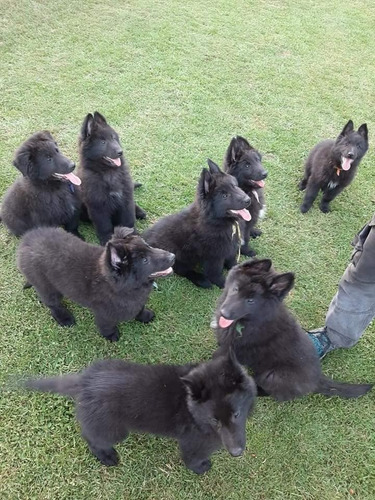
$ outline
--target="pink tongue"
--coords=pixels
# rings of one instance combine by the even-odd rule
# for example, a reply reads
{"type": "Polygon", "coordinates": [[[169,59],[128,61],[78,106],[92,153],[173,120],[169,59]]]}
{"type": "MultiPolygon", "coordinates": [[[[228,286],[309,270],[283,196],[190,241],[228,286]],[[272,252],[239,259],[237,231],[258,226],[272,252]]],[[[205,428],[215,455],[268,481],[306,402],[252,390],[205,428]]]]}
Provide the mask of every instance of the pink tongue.
{"type": "Polygon", "coordinates": [[[169,274],[173,272],[173,271],[172,267],[169,267],[169,268],[163,271],[156,273],[158,276],[164,276],[169,274]]]}
{"type": "Polygon", "coordinates": [[[342,160],[342,169],[346,171],[350,170],[351,164],[353,160],[349,158],[343,157],[342,160]]]}
{"type": "Polygon", "coordinates": [[[63,177],[68,180],[73,184],[78,186],[81,185],[81,179],[74,174],[72,173],[70,173],[63,176],[63,177]]]}
{"type": "Polygon", "coordinates": [[[121,164],[121,158],[114,158],[116,159],[111,158],[112,161],[116,166],[120,166],[121,164]]]}
{"type": "Polygon", "coordinates": [[[222,328],[226,328],[231,325],[234,321],[235,320],[230,320],[225,318],[222,316],[220,316],[219,321],[219,326],[222,328]]]}
{"type": "Polygon", "coordinates": [[[249,221],[251,220],[251,216],[248,210],[247,209],[244,209],[240,210],[231,210],[232,212],[241,216],[245,221],[249,221]]]}
{"type": "Polygon", "coordinates": [[[265,185],[265,181],[261,180],[259,181],[252,181],[260,187],[263,188],[265,185]]]}

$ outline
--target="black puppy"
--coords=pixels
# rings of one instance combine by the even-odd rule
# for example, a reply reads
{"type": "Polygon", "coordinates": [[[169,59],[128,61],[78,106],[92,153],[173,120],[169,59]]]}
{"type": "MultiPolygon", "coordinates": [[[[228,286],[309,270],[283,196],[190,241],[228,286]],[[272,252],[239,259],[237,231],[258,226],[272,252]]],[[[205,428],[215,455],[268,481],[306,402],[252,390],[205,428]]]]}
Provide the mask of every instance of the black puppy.
{"type": "Polygon", "coordinates": [[[16,150],[13,164],[24,176],[16,180],[6,193],[1,208],[1,218],[10,231],[17,236],[20,236],[30,229],[41,226],[62,226],[68,231],[79,236],[78,229],[80,210],[80,200],[75,187],[81,184],[80,179],[72,173],[76,165],[61,153],[54,139],[48,131],[36,132],[16,150]]]}
{"type": "Polygon", "coordinates": [[[117,323],[134,319],[146,323],[154,319],[154,313],[144,306],[151,292],[154,277],[171,274],[175,256],[167,251],[149,247],[139,236],[132,235],[133,229],[118,227],[105,248],[86,243],[60,229],[54,228],[41,228],[28,232],[23,238],[18,248],[17,257],[18,267],[27,279],[28,284],[34,287],[43,303],[49,308],[54,319],[62,326],[72,326],[75,322],[74,317],[60,301],[64,296],[92,310],[100,332],[107,340],[116,341],[120,338],[117,323]]]}
{"type": "Polygon", "coordinates": [[[225,282],[223,271],[224,266],[230,268],[237,262],[240,244],[240,237],[238,225],[238,218],[250,219],[250,215],[246,208],[250,202],[250,197],[240,189],[235,178],[221,171],[214,162],[208,159],[209,169],[203,168],[198,185],[196,199],[193,204],[176,214],[170,215],[159,220],[151,228],[147,229],[143,236],[149,244],[176,253],[175,272],[190,279],[196,285],[205,288],[209,288],[214,284],[222,288],[225,282]],[[202,273],[196,270],[198,264],[202,266],[202,273]]]}
{"type": "Polygon", "coordinates": [[[216,332],[219,348],[216,354],[225,353],[228,349],[233,348],[239,362],[251,368],[256,383],[261,389],[261,394],[267,394],[280,401],[289,400],[314,392],[330,396],[337,395],[341,397],[358,397],[368,392],[372,386],[368,384],[349,384],[337,382],[324,376],[321,371],[320,361],[312,342],[282,302],[294,283],[294,273],[278,273],[271,268],[271,260],[248,261],[234,267],[228,275],[225,289],[220,299],[216,314],[217,327],[216,332]]]}
{"type": "Polygon", "coordinates": [[[75,399],[77,417],[81,426],[82,436],[87,442],[92,452],[102,464],[109,466],[118,464],[119,458],[113,446],[126,438],[129,432],[134,431],[157,434],[173,438],[178,441],[183,459],[187,467],[200,475],[211,468],[210,454],[223,447],[233,456],[242,455],[246,444],[246,420],[255,404],[256,388],[254,382],[237,362],[233,354],[198,365],[143,365],[117,360],[107,360],[96,362],[80,374],[75,374],[45,379],[30,380],[25,383],[28,388],[67,395],[75,399]]]}
{"type": "Polygon", "coordinates": [[[311,151],[306,161],[304,177],[299,184],[299,190],[306,190],[303,202],[300,209],[303,214],[308,211],[312,205],[320,190],[322,190],[323,194],[320,206],[320,210],[325,213],[330,210],[329,203],[346,187],[351,183],[357,171],[357,167],[368,149],[368,130],[366,124],[362,124],[357,131],[353,131],[353,121],[350,119],[336,140],[325,140],[316,145],[311,151]]]}
{"type": "Polygon", "coordinates": [[[88,114],[83,123],[79,140],[79,147],[81,163],[79,171],[82,182],[81,195],[89,216],[95,227],[100,242],[103,246],[110,238],[115,226],[121,226],[134,227],[136,217],[145,219],[146,213],[134,204],[134,186],[117,132],[111,128],[104,117],[96,111],[94,115],[88,114]]]}
{"type": "Polygon", "coordinates": [[[225,171],[236,178],[239,186],[251,199],[250,211],[251,221],[240,220],[242,242],[241,253],[248,256],[253,256],[257,253],[249,247],[250,236],[254,238],[261,235],[261,231],[255,227],[258,221],[265,213],[264,180],[268,174],[261,162],[262,158],[260,152],[250,145],[246,139],[240,136],[237,136],[232,138],[224,158],[224,162],[223,166],[225,171]]]}

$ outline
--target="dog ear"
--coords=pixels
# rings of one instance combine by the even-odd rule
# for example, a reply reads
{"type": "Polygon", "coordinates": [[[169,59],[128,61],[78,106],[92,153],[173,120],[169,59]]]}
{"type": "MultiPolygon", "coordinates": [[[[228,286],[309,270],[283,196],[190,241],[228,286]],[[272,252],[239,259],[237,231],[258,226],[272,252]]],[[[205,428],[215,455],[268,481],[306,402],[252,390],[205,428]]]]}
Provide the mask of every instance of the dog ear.
{"type": "Polygon", "coordinates": [[[198,402],[202,402],[206,401],[209,397],[209,392],[207,388],[204,383],[203,379],[199,371],[193,369],[189,374],[185,376],[180,378],[180,379],[187,389],[188,392],[193,399],[198,402]]]}
{"type": "Polygon", "coordinates": [[[210,173],[213,174],[222,173],[220,169],[217,164],[212,161],[211,159],[207,159],[207,161],[209,168],[210,173]]]}
{"type": "Polygon", "coordinates": [[[248,270],[255,274],[261,273],[269,271],[272,265],[272,261],[269,259],[262,259],[260,260],[256,259],[252,259],[254,260],[250,260],[243,262],[245,263],[240,264],[240,267],[248,271],[248,270]]]}
{"type": "Polygon", "coordinates": [[[15,157],[13,161],[13,165],[26,177],[33,177],[33,162],[31,156],[30,150],[22,150],[22,149],[18,152],[16,152],[15,157]]]}
{"type": "Polygon", "coordinates": [[[94,125],[94,120],[93,116],[90,112],[84,120],[84,121],[81,128],[81,140],[84,140],[92,134],[92,132],[94,125]]]}
{"type": "Polygon", "coordinates": [[[367,142],[368,139],[368,130],[366,122],[359,127],[358,132],[367,142]]]}
{"type": "Polygon", "coordinates": [[[201,198],[205,198],[206,196],[209,192],[210,191],[213,180],[211,173],[205,168],[203,168],[201,174],[200,179],[198,185],[198,191],[201,198]]]}
{"type": "Polygon", "coordinates": [[[269,288],[270,292],[277,296],[281,301],[285,297],[294,285],[294,274],[290,272],[277,275],[272,281],[269,288]]]}
{"type": "Polygon", "coordinates": [[[353,131],[354,127],[353,121],[351,120],[349,120],[343,129],[339,136],[340,137],[344,136],[348,134],[353,131]]]}
{"type": "Polygon", "coordinates": [[[106,253],[107,261],[110,267],[114,270],[118,272],[119,271],[128,265],[128,260],[126,252],[124,245],[119,245],[110,241],[106,246],[106,253]]]}
{"type": "Polygon", "coordinates": [[[240,136],[237,136],[232,138],[229,148],[228,147],[229,153],[229,157],[227,157],[228,164],[229,163],[238,162],[244,151],[248,149],[252,149],[252,148],[246,139],[240,136]]]}
{"type": "Polygon", "coordinates": [[[103,125],[107,125],[107,122],[104,116],[99,113],[100,112],[95,111],[94,114],[94,118],[95,122],[99,123],[103,125]]]}
{"type": "Polygon", "coordinates": [[[125,226],[118,226],[114,228],[113,238],[122,239],[124,239],[134,233],[134,228],[130,228],[125,226]]]}

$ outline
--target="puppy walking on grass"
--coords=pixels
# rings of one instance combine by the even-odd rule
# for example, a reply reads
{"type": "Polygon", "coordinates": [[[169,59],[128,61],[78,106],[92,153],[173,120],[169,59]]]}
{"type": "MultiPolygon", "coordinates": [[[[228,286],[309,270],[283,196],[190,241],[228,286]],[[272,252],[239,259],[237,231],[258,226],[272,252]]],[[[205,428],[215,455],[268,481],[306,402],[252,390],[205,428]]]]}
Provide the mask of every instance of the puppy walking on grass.
{"type": "Polygon", "coordinates": [[[110,241],[103,247],[86,243],[60,229],[54,228],[41,228],[28,232],[22,239],[17,252],[17,262],[29,285],[34,287],[42,302],[49,308],[54,319],[62,326],[72,326],[75,322],[74,317],[60,300],[65,297],[91,309],[95,316],[95,320],[102,336],[111,341],[117,341],[119,337],[118,323],[135,319],[144,323],[150,322],[154,317],[154,312],[144,307],[152,290],[153,281],[156,277],[171,274],[175,255],[166,251],[151,247],[144,242],[141,237],[133,235],[133,228],[117,227],[110,241]]]}
{"type": "Polygon", "coordinates": [[[198,474],[203,474],[211,468],[210,456],[213,452],[223,447],[233,456],[237,457],[243,453],[246,443],[246,421],[255,404],[256,390],[254,382],[237,362],[232,352],[224,356],[198,365],[144,365],[118,360],[105,360],[96,362],[81,373],[52,378],[29,380],[25,384],[29,389],[62,394],[74,398],[76,405],[76,414],[81,426],[82,437],[86,440],[91,451],[101,463],[107,466],[114,466],[120,461],[114,445],[126,439],[129,432],[153,433],[178,440],[183,461],[188,468],[198,474]]]}

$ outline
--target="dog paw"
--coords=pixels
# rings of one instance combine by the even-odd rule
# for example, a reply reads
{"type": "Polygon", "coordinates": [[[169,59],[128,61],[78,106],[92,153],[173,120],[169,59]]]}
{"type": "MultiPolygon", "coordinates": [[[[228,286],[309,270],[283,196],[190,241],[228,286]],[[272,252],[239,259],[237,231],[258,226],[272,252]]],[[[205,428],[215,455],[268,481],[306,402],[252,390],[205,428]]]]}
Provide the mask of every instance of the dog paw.
{"type": "Polygon", "coordinates": [[[137,219],[142,220],[147,218],[147,213],[142,209],[138,206],[136,206],[135,213],[137,219]]]}
{"type": "Polygon", "coordinates": [[[145,308],[144,308],[141,312],[135,319],[141,322],[146,324],[150,322],[155,318],[155,314],[152,310],[145,308]]]}
{"type": "Polygon", "coordinates": [[[120,336],[120,334],[118,329],[117,327],[108,333],[106,331],[105,335],[103,332],[102,334],[105,339],[111,342],[116,342],[119,340],[120,336]]]}
{"type": "Polygon", "coordinates": [[[207,459],[208,460],[203,460],[203,461],[196,465],[190,466],[191,470],[197,474],[203,474],[211,469],[211,461],[207,459]]]}
{"type": "Polygon", "coordinates": [[[119,457],[118,454],[115,449],[111,448],[113,449],[103,450],[98,450],[95,454],[98,459],[103,465],[108,466],[114,466],[118,465],[119,461],[119,457]]]}
{"type": "Polygon", "coordinates": [[[321,204],[320,206],[320,210],[324,213],[326,213],[330,212],[330,208],[328,204],[321,204]]]}
{"type": "Polygon", "coordinates": [[[301,214],[302,213],[306,213],[309,209],[311,207],[309,207],[304,204],[303,203],[300,207],[301,214]]]}
{"type": "Polygon", "coordinates": [[[222,276],[221,276],[217,278],[216,277],[214,281],[213,279],[212,281],[216,286],[222,289],[225,285],[225,278],[222,276]]]}
{"type": "Polygon", "coordinates": [[[241,253],[242,255],[252,257],[256,255],[256,252],[248,247],[249,246],[243,245],[241,247],[241,253]]]}
{"type": "Polygon", "coordinates": [[[262,230],[255,228],[253,228],[250,232],[250,237],[255,239],[256,238],[260,236],[261,236],[262,232],[262,230]]]}
{"type": "Polygon", "coordinates": [[[70,327],[76,324],[76,322],[74,316],[67,310],[59,310],[57,311],[51,311],[53,317],[57,322],[60,326],[66,327],[70,327]]]}

